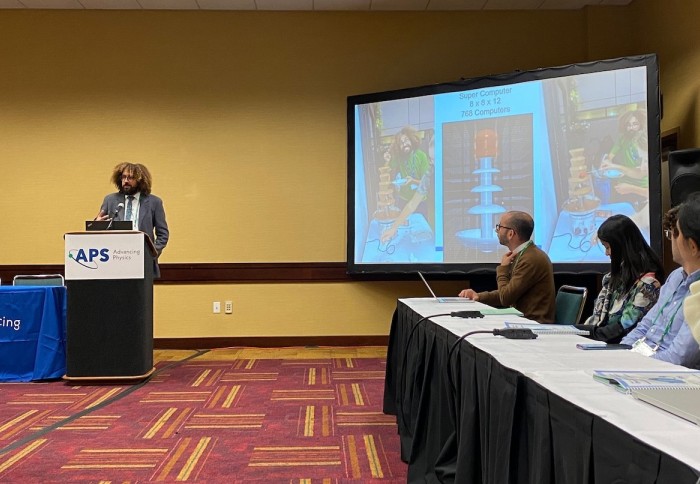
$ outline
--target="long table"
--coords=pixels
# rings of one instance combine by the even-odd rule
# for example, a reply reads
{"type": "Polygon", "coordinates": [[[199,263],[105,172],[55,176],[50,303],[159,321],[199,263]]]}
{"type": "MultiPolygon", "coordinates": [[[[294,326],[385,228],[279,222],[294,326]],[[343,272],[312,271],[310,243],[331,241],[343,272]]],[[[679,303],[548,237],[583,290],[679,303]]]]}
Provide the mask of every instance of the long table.
{"type": "Polygon", "coordinates": [[[409,464],[408,482],[503,483],[606,483],[619,482],[683,484],[700,482],[700,427],[642,402],[593,380],[593,370],[677,370],[681,368],[627,351],[582,351],[576,349],[576,343],[589,341],[574,335],[542,335],[532,340],[512,340],[485,334],[476,334],[461,341],[448,361],[449,349],[461,335],[471,331],[503,328],[506,321],[528,322],[513,316],[489,316],[482,319],[465,319],[447,316],[424,318],[428,316],[484,308],[481,304],[440,304],[431,299],[401,299],[398,303],[392,322],[388,352],[383,412],[396,415],[400,435],[402,459],[409,464]]]}
{"type": "Polygon", "coordinates": [[[66,288],[62,286],[53,287],[43,286],[0,286],[0,382],[21,382],[59,378],[65,374],[66,366],[66,318],[67,298],[66,288]]]}

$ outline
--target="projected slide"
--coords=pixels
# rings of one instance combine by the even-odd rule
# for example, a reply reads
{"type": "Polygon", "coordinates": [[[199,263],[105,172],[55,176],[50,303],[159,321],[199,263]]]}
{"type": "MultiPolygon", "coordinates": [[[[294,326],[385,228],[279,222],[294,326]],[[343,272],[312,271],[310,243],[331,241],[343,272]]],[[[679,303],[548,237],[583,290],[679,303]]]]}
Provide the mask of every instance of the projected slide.
{"type": "Polygon", "coordinates": [[[613,213],[633,217],[649,241],[649,173],[646,66],[629,68],[460,91],[359,104],[354,107],[354,263],[363,264],[497,263],[507,249],[499,245],[494,229],[504,211],[521,210],[532,214],[535,220],[534,242],[548,253],[554,263],[602,263],[610,261],[595,238],[598,226],[613,213]]]}

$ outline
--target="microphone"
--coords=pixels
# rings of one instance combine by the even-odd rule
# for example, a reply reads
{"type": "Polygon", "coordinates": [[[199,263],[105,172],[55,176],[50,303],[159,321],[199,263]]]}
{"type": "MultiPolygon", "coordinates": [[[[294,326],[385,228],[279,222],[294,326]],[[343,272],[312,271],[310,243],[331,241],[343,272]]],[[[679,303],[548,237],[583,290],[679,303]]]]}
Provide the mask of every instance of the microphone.
{"type": "Polygon", "coordinates": [[[124,207],[124,203],[119,203],[112,216],[108,225],[105,230],[109,230],[111,227],[115,218],[116,218],[121,209],[124,207]]]}
{"type": "Polygon", "coordinates": [[[124,203],[119,203],[117,206],[117,208],[115,210],[112,218],[116,217],[122,208],[124,208],[124,203]]]}
{"type": "Polygon", "coordinates": [[[468,318],[484,318],[484,314],[480,311],[476,310],[477,311],[459,311],[453,312],[449,315],[453,317],[468,318]]]}
{"type": "Polygon", "coordinates": [[[493,334],[498,336],[502,336],[508,339],[535,339],[539,336],[529,328],[503,328],[501,329],[494,329],[493,334]]]}

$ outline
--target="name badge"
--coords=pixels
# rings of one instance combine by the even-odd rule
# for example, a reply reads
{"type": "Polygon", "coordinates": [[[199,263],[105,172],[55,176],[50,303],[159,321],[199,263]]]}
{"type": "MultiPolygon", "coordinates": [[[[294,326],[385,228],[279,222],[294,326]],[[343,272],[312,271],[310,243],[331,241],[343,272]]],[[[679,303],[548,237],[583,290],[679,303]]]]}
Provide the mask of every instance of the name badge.
{"type": "Polygon", "coordinates": [[[650,347],[643,339],[639,340],[635,341],[632,347],[631,351],[636,352],[643,355],[648,357],[653,355],[656,351],[655,349],[650,347]]]}

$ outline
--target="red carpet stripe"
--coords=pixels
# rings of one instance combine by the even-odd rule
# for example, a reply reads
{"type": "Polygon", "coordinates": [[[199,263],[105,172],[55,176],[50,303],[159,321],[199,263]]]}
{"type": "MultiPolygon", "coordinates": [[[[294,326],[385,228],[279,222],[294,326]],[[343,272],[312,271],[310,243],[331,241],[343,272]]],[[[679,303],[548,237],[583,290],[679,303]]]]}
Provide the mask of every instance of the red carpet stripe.
{"type": "MultiPolygon", "coordinates": [[[[108,430],[122,417],[117,415],[85,415],[56,429],[59,431],[83,431],[88,430],[99,431],[108,430]]],[[[53,416],[48,419],[47,426],[53,424],[57,421],[67,418],[67,416],[53,416]]]]}
{"type": "Polygon", "coordinates": [[[0,461],[0,478],[2,478],[4,473],[12,468],[16,464],[21,463],[22,460],[29,457],[39,449],[45,445],[48,439],[38,439],[29,443],[15,452],[11,454],[3,456],[3,461],[0,461]]]}
{"type": "Polygon", "coordinates": [[[354,383],[349,386],[344,384],[337,385],[337,388],[339,401],[341,405],[349,405],[353,404],[359,406],[365,406],[365,395],[362,389],[362,386],[356,383],[354,383]]]}
{"type": "Polygon", "coordinates": [[[332,376],[334,380],[359,380],[378,379],[383,381],[385,373],[384,371],[358,371],[360,370],[348,372],[344,371],[333,371],[332,376]]]}
{"type": "Polygon", "coordinates": [[[72,458],[69,462],[60,468],[70,470],[103,469],[117,468],[120,469],[151,469],[156,467],[168,452],[168,448],[86,448],[80,450],[78,454],[72,458]]]}
{"type": "Polygon", "coordinates": [[[312,406],[306,406],[306,411],[304,421],[304,430],[303,435],[306,437],[313,437],[314,433],[314,429],[315,419],[314,421],[315,413],[315,407],[311,405],[312,406]]]}
{"type": "Polygon", "coordinates": [[[278,467],[301,466],[337,466],[342,464],[340,457],[339,447],[335,446],[314,446],[304,447],[300,446],[286,447],[275,446],[273,447],[255,447],[248,465],[251,467],[278,467]]]}
{"type": "Polygon", "coordinates": [[[192,392],[182,391],[184,392],[149,392],[145,399],[140,400],[143,403],[161,403],[184,402],[206,402],[211,393],[210,391],[192,392]]]}
{"type": "Polygon", "coordinates": [[[332,390],[273,390],[270,400],[274,401],[295,400],[335,400],[335,392],[332,390]]]}
{"type": "Polygon", "coordinates": [[[340,405],[349,405],[349,400],[346,385],[342,384],[338,386],[338,396],[340,405]]]}
{"type": "Polygon", "coordinates": [[[206,369],[200,373],[191,386],[196,387],[200,386],[210,373],[213,370],[209,369],[206,369]]]}
{"type": "Polygon", "coordinates": [[[383,380],[375,377],[385,368],[385,358],[330,358],[287,360],[278,358],[220,360],[220,353],[214,362],[188,360],[170,367],[143,385],[71,386],[61,382],[44,385],[0,385],[0,447],[8,449],[0,458],[0,482],[44,482],[55,484],[67,482],[137,483],[186,481],[196,483],[348,483],[406,483],[406,466],[400,459],[400,448],[395,419],[382,413],[383,380]]]}
{"type": "Polygon", "coordinates": [[[170,438],[177,434],[180,429],[192,413],[193,410],[190,408],[183,408],[179,413],[166,428],[162,435],[164,439],[170,438]]]}
{"type": "Polygon", "coordinates": [[[155,481],[164,481],[175,467],[180,458],[183,456],[193,439],[189,438],[184,438],[177,445],[155,477],[155,481]]]}
{"type": "Polygon", "coordinates": [[[335,413],[336,421],[336,425],[340,427],[347,426],[391,426],[396,424],[394,415],[386,415],[381,412],[349,412],[339,411],[335,413]]]}
{"type": "Polygon", "coordinates": [[[151,427],[144,433],[143,438],[146,439],[152,439],[157,433],[177,411],[177,408],[171,407],[164,411],[163,413],[151,427]]]}
{"type": "Polygon", "coordinates": [[[365,449],[371,472],[372,478],[383,478],[383,473],[379,459],[377,454],[377,450],[374,441],[374,437],[371,435],[364,435],[363,438],[365,445],[365,449]]]}
{"type": "MultiPolygon", "coordinates": [[[[83,394],[82,398],[78,399],[66,409],[70,412],[75,412],[89,408],[94,407],[97,403],[105,401],[106,399],[119,393],[125,388],[122,387],[105,387],[96,389],[87,394],[83,394]]],[[[82,388],[83,392],[84,388],[82,388]]]]}
{"type": "Polygon", "coordinates": [[[262,427],[265,414],[240,414],[236,415],[218,414],[194,414],[183,428],[188,429],[256,429],[262,427]]]}
{"type": "Polygon", "coordinates": [[[20,397],[5,403],[9,405],[26,405],[30,404],[35,405],[61,405],[74,403],[80,399],[88,395],[84,393],[77,394],[61,393],[49,393],[45,394],[28,393],[18,396],[20,397]]]}
{"type": "Polygon", "coordinates": [[[224,375],[221,379],[221,381],[231,382],[234,381],[276,381],[279,373],[241,373],[229,372],[224,375]]]}
{"type": "Polygon", "coordinates": [[[349,477],[355,479],[360,478],[362,474],[360,467],[355,436],[349,434],[344,440],[344,445],[347,456],[346,462],[348,462],[349,466],[349,477]]]}
{"type": "Polygon", "coordinates": [[[43,417],[49,413],[48,411],[39,411],[35,409],[24,412],[1,425],[0,426],[0,440],[8,440],[12,438],[17,434],[30,427],[34,426],[36,422],[41,421],[43,417]]]}
{"type": "Polygon", "coordinates": [[[205,386],[213,386],[218,383],[219,378],[220,378],[223,373],[223,371],[219,370],[215,370],[212,374],[210,378],[205,382],[205,386]]]}
{"type": "Polygon", "coordinates": [[[223,408],[230,408],[233,404],[236,399],[236,397],[242,387],[241,385],[233,385],[230,391],[226,396],[226,398],[222,405],[223,408]]]}
{"type": "Polygon", "coordinates": [[[203,437],[198,441],[196,446],[185,462],[182,468],[175,479],[178,481],[184,481],[188,480],[196,470],[199,462],[206,453],[208,447],[211,441],[211,437],[203,437]]]}
{"type": "Polygon", "coordinates": [[[326,437],[331,435],[332,427],[331,411],[331,407],[327,406],[322,406],[322,436],[326,437]]]}
{"type": "Polygon", "coordinates": [[[337,358],[333,359],[333,367],[336,368],[351,368],[355,367],[354,360],[353,358],[337,358]]]}
{"type": "Polygon", "coordinates": [[[211,409],[216,408],[220,405],[223,408],[231,408],[234,404],[239,393],[241,391],[242,385],[234,385],[230,387],[224,385],[218,387],[205,406],[205,408],[211,409]]]}

